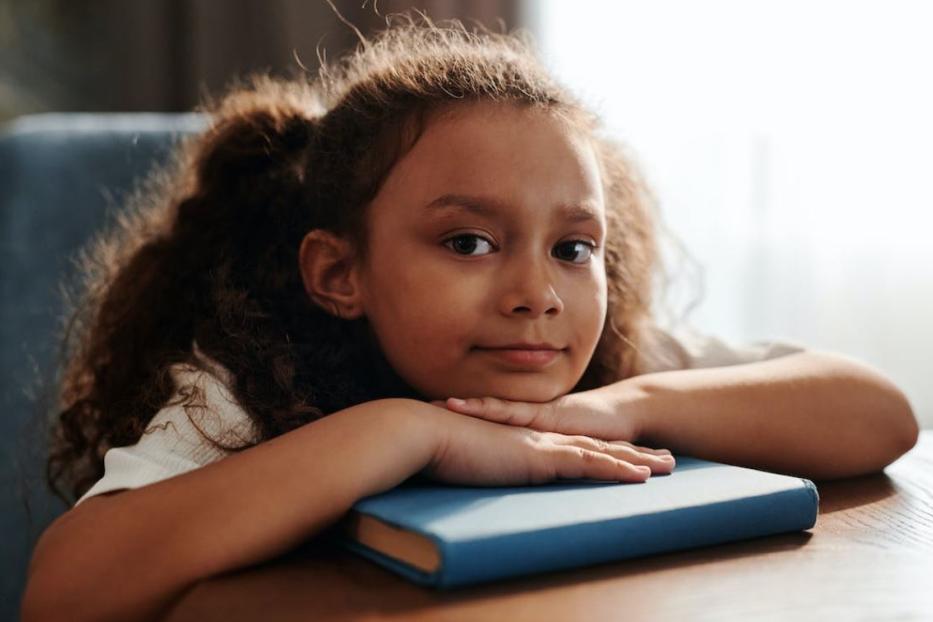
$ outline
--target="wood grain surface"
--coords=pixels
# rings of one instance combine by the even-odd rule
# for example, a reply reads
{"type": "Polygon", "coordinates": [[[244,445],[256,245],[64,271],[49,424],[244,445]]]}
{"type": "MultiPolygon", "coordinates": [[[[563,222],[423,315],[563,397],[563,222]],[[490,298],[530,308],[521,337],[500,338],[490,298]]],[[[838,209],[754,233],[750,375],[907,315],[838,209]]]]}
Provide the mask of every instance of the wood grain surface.
{"type": "Polygon", "coordinates": [[[810,531],[508,580],[495,584],[441,592],[419,587],[372,563],[320,540],[270,563],[204,581],[192,588],[170,613],[168,620],[402,620],[425,621],[498,620],[517,621],[588,620],[845,620],[933,620],[933,431],[924,431],[916,448],[878,475],[818,483],[821,500],[818,524],[810,531]]]}

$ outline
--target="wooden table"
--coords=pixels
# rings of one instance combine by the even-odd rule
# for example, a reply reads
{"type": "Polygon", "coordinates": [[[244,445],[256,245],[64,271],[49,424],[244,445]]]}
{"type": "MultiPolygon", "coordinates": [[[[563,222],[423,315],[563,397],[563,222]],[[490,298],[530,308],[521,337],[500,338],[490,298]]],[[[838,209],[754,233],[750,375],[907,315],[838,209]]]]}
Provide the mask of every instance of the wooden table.
{"type": "Polygon", "coordinates": [[[202,582],[190,590],[169,615],[168,620],[431,620],[549,621],[554,620],[933,620],[933,431],[924,431],[917,447],[881,474],[818,484],[822,502],[816,526],[810,531],[504,581],[498,584],[469,587],[445,593],[417,586],[365,560],[331,545],[317,542],[273,562],[202,582]]]}

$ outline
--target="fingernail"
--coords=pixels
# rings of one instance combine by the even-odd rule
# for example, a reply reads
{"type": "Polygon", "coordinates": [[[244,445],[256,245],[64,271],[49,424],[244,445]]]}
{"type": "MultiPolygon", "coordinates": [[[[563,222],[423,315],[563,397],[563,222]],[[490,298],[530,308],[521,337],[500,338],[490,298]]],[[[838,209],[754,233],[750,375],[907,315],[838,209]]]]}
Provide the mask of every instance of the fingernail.
{"type": "Polygon", "coordinates": [[[454,406],[462,407],[466,405],[466,401],[458,398],[448,398],[448,403],[454,406]]]}
{"type": "Polygon", "coordinates": [[[669,455],[662,455],[658,457],[663,461],[668,462],[673,462],[674,460],[673,456],[669,455]]]}

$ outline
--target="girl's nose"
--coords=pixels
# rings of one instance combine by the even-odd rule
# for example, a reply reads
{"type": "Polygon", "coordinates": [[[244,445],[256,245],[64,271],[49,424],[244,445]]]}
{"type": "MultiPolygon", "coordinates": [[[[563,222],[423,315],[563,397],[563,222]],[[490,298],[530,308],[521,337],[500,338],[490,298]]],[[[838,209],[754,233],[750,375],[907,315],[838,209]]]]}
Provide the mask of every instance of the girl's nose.
{"type": "Polygon", "coordinates": [[[546,267],[532,267],[528,269],[515,271],[512,275],[506,277],[508,285],[500,301],[500,308],[505,315],[514,315],[518,314],[533,318],[543,314],[548,315],[557,315],[563,311],[564,303],[556,291],[552,280],[546,267]]]}

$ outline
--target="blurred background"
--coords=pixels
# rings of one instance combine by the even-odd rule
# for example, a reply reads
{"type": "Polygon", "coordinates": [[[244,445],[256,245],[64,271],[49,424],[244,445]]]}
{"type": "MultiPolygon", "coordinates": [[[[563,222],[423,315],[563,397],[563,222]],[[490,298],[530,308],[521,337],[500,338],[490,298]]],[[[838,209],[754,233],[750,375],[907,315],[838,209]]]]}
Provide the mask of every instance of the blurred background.
{"type": "MultiPolygon", "coordinates": [[[[415,7],[434,19],[474,19],[494,29],[528,28],[537,39],[544,61],[604,119],[612,132],[632,147],[658,196],[666,225],[690,253],[683,257],[669,241],[665,252],[675,280],[668,294],[670,323],[689,310],[688,321],[700,329],[739,342],[770,338],[799,340],[815,348],[843,352],[880,368],[905,389],[924,425],[933,425],[933,383],[927,381],[933,334],[925,319],[933,316],[933,245],[926,240],[932,206],[933,83],[928,76],[933,55],[933,10],[926,1],[751,1],[593,0],[583,3],[555,0],[393,1],[373,2],[334,0],[339,11],[365,34],[385,27],[385,15],[415,7]]],[[[356,37],[324,0],[161,0],[74,2],[63,0],[0,0],[0,121],[45,111],[187,111],[243,74],[259,70],[287,76],[318,67],[318,51],[331,60],[356,44],[356,37]]]]}
{"type": "MultiPolygon", "coordinates": [[[[341,14],[367,36],[385,27],[385,15],[415,8],[437,21],[452,18],[479,22],[495,30],[528,29],[536,39],[544,63],[604,119],[609,131],[630,145],[658,198],[668,236],[662,249],[673,278],[660,319],[669,326],[683,319],[700,330],[739,343],[765,339],[787,339],[854,357],[875,366],[906,391],[923,426],[933,428],[933,384],[929,377],[933,335],[933,245],[926,240],[933,217],[933,82],[929,77],[933,55],[933,5],[922,0],[706,0],[702,3],[670,0],[450,0],[394,1],[332,0],[341,14]]],[[[245,74],[261,70],[288,77],[318,70],[318,54],[332,60],[357,44],[357,37],[325,0],[99,0],[93,3],[62,0],[0,0],[0,129],[18,127],[31,114],[53,112],[185,112],[245,74]]],[[[3,316],[3,368],[18,370],[4,381],[3,410],[7,420],[24,418],[21,396],[31,390],[22,379],[43,374],[30,354],[31,342],[3,316]]],[[[0,546],[5,557],[17,557],[19,572],[0,576],[0,620],[12,617],[32,540],[60,509],[44,508],[26,535],[0,546]]],[[[57,233],[57,220],[26,233],[5,202],[0,210],[0,250],[4,258],[57,233]]],[[[6,447],[41,444],[4,431],[2,485],[37,490],[40,473],[33,465],[14,465],[6,447]]],[[[29,265],[2,267],[4,309],[22,304],[11,282],[31,278],[29,265]]],[[[0,157],[0,193],[15,193],[17,178],[0,157]]],[[[109,188],[100,187],[101,201],[115,201],[109,188]]],[[[42,302],[47,322],[56,309],[42,302]]]]}
{"type": "Polygon", "coordinates": [[[671,292],[675,308],[686,308],[697,292],[703,297],[689,318],[699,329],[741,342],[764,338],[785,338],[857,358],[878,367],[906,391],[923,426],[933,427],[933,327],[933,248],[928,227],[933,225],[933,42],[933,4],[919,0],[753,0],[705,0],[701,2],[618,0],[582,3],[537,1],[534,27],[549,65],[601,113],[614,133],[632,145],[658,194],[665,221],[697,262],[680,264],[672,253],[668,262],[683,275],[671,292]]]}

